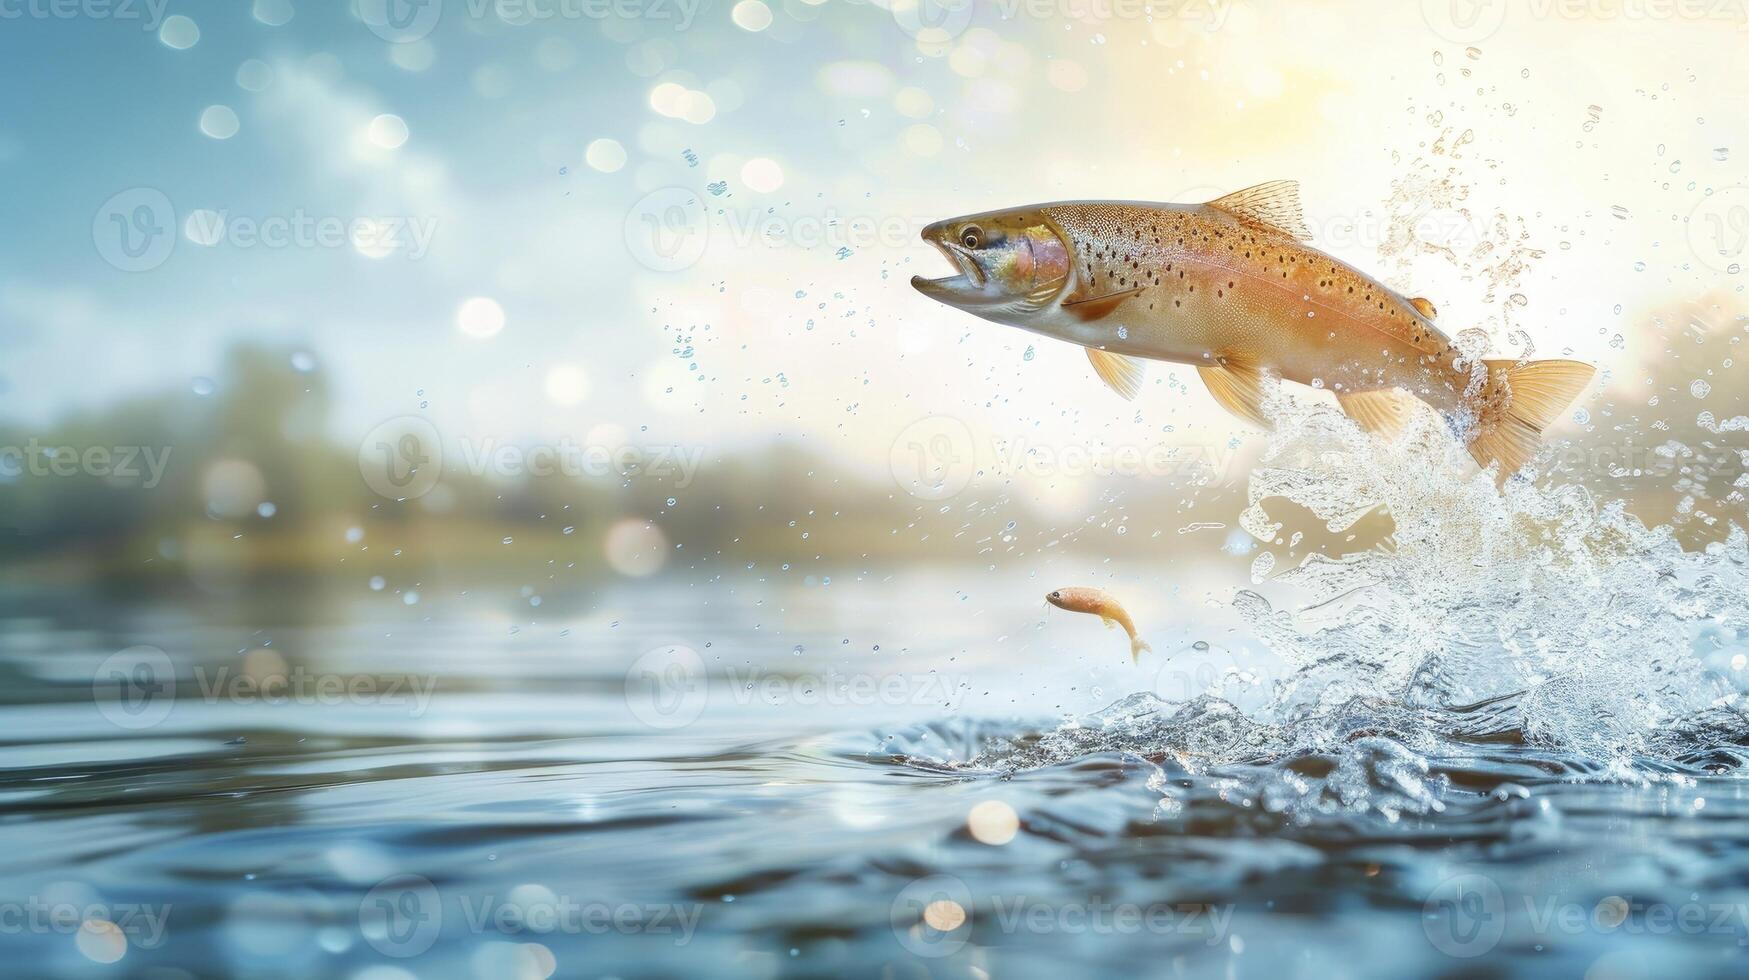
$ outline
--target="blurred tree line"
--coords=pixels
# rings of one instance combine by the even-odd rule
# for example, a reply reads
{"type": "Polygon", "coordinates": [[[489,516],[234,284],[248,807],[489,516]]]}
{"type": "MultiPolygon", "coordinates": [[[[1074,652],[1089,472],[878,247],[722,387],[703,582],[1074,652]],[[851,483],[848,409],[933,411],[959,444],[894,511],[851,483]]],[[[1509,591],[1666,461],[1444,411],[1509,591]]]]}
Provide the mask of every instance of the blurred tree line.
{"type": "MultiPolygon", "coordinates": [[[[365,539],[432,565],[471,566],[542,559],[565,568],[605,569],[604,543],[612,526],[634,520],[658,527],[670,568],[892,559],[1005,562],[1056,549],[1116,557],[1219,557],[1225,538],[1180,532],[1190,521],[1230,521],[1244,505],[1247,459],[1238,459],[1222,481],[1198,486],[1194,478],[1077,477],[1086,512],[1040,511],[1036,485],[1010,474],[987,473],[949,500],[915,499],[884,473],[885,459],[860,471],[789,442],[736,456],[700,456],[697,472],[494,477],[447,465],[436,490],[414,500],[393,500],[374,493],[360,474],[359,446],[332,442],[326,378],[295,351],[248,345],[231,349],[215,382],[76,414],[41,430],[0,421],[0,558],[15,578],[46,562],[77,560],[84,573],[150,574],[221,556],[220,574],[334,569],[365,539]],[[501,546],[511,536],[523,547],[513,552],[501,546]]],[[[1736,295],[1717,295],[1651,312],[1633,341],[1643,374],[1610,379],[1558,433],[1565,443],[1543,468],[1554,479],[1587,487],[1600,502],[1621,499],[1646,523],[1670,523],[1691,546],[1722,538],[1730,522],[1743,523],[1749,417],[1749,379],[1732,356],[1749,326],[1736,295]]]]}

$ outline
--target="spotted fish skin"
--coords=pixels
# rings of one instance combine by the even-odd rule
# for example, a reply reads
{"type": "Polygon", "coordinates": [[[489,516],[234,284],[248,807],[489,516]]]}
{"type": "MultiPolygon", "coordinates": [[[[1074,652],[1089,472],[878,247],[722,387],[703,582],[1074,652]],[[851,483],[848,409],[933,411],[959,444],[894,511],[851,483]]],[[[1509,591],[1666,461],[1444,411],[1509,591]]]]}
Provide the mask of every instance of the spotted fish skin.
{"type": "Polygon", "coordinates": [[[1542,431],[1588,383],[1595,370],[1579,361],[1480,361],[1467,358],[1436,325],[1433,303],[1401,295],[1359,269],[1312,248],[1300,214],[1296,184],[1275,181],[1200,205],[1129,202],[1065,202],[973,215],[932,224],[923,235],[962,268],[962,276],[912,282],[926,295],[979,316],[1082,345],[1103,381],[1128,398],[1140,393],[1143,358],[1195,365],[1222,407],[1258,425],[1270,425],[1262,404],[1265,379],[1280,379],[1330,390],[1363,428],[1394,435],[1412,410],[1411,396],[1454,418],[1482,466],[1499,461],[1502,480],[1535,454],[1542,431]]]}
{"type": "Polygon", "coordinates": [[[1306,245],[1289,233],[1209,206],[1065,203],[1041,209],[1074,245],[1074,282],[1047,326],[1061,337],[1122,355],[1195,364],[1240,363],[1301,384],[1359,391],[1401,386],[1441,408],[1454,407],[1471,379],[1450,339],[1409,300],[1363,272],[1306,245]]]}

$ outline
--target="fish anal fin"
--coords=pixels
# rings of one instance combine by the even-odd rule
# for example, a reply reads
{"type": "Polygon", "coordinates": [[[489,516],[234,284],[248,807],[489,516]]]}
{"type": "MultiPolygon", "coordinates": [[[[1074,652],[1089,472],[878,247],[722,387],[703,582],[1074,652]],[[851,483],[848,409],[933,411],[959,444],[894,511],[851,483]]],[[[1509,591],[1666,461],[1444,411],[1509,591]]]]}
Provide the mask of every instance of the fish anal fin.
{"type": "Polygon", "coordinates": [[[1425,298],[1420,297],[1410,298],[1409,302],[1422,316],[1430,320],[1437,319],[1437,309],[1431,301],[1425,298]]]}
{"type": "Polygon", "coordinates": [[[1066,300],[1062,305],[1063,309],[1082,322],[1096,321],[1108,316],[1126,301],[1141,292],[1141,287],[1133,287],[1118,292],[1099,296],[1066,300]]]}
{"type": "Polygon", "coordinates": [[[1262,410],[1264,376],[1256,368],[1225,362],[1217,366],[1198,366],[1198,372],[1211,394],[1221,406],[1231,413],[1261,428],[1269,430],[1274,428],[1273,423],[1262,410]]]}
{"type": "Polygon", "coordinates": [[[1086,351],[1092,365],[1101,380],[1114,391],[1127,400],[1133,400],[1139,392],[1144,376],[1144,366],[1135,359],[1090,347],[1086,351]]]}
{"type": "Polygon", "coordinates": [[[1256,185],[1210,201],[1208,205],[1243,219],[1267,226],[1287,234],[1301,241],[1311,241],[1311,236],[1303,217],[1297,181],[1281,180],[1256,185]]]}
{"type": "Polygon", "coordinates": [[[1414,396],[1398,387],[1374,390],[1337,393],[1337,397],[1342,410],[1364,430],[1392,439],[1401,433],[1413,410],[1414,396]]]}

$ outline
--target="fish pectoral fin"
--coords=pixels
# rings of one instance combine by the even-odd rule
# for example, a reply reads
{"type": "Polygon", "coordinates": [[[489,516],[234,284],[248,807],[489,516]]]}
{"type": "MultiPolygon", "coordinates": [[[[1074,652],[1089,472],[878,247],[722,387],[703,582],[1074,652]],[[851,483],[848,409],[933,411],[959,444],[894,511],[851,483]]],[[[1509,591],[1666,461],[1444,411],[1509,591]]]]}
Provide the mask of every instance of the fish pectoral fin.
{"type": "Polygon", "coordinates": [[[1144,377],[1144,366],[1136,359],[1091,347],[1086,349],[1090,362],[1101,380],[1114,391],[1127,400],[1133,400],[1139,392],[1144,377]]]}
{"type": "Polygon", "coordinates": [[[1301,241],[1311,241],[1311,236],[1303,218],[1297,181],[1281,180],[1255,185],[1211,201],[1207,205],[1241,218],[1267,226],[1287,234],[1301,241]]]}
{"type": "Polygon", "coordinates": [[[1212,395],[1221,406],[1238,417],[1267,430],[1274,429],[1273,423],[1263,411],[1264,376],[1259,369],[1224,361],[1220,366],[1198,366],[1199,374],[1212,395]]]}
{"type": "Polygon", "coordinates": [[[1394,438],[1401,433],[1413,410],[1415,397],[1400,388],[1387,388],[1379,390],[1338,393],[1337,397],[1342,410],[1364,430],[1388,438],[1394,438]]]}
{"type": "Polygon", "coordinates": [[[1142,291],[1142,287],[1138,286],[1108,294],[1064,300],[1061,305],[1064,310],[1083,322],[1090,322],[1102,319],[1113,312],[1127,300],[1137,295],[1142,291]]]}
{"type": "Polygon", "coordinates": [[[1434,304],[1430,300],[1420,297],[1410,298],[1409,302],[1420,314],[1430,320],[1437,319],[1437,310],[1434,304]]]}

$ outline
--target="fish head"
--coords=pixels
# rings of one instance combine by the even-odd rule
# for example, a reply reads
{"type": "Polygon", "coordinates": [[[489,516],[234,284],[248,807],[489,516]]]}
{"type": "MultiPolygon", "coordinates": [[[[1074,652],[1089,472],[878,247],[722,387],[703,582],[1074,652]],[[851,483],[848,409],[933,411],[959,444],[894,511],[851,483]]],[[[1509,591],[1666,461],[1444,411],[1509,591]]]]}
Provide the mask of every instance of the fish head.
{"type": "Polygon", "coordinates": [[[1040,208],[981,213],[933,223],[922,231],[923,239],[938,249],[958,269],[956,275],[933,279],[915,275],[911,282],[918,291],[944,304],[999,322],[1015,322],[1052,306],[1068,288],[1072,267],[1072,251],[1066,235],[1040,208]]]}

